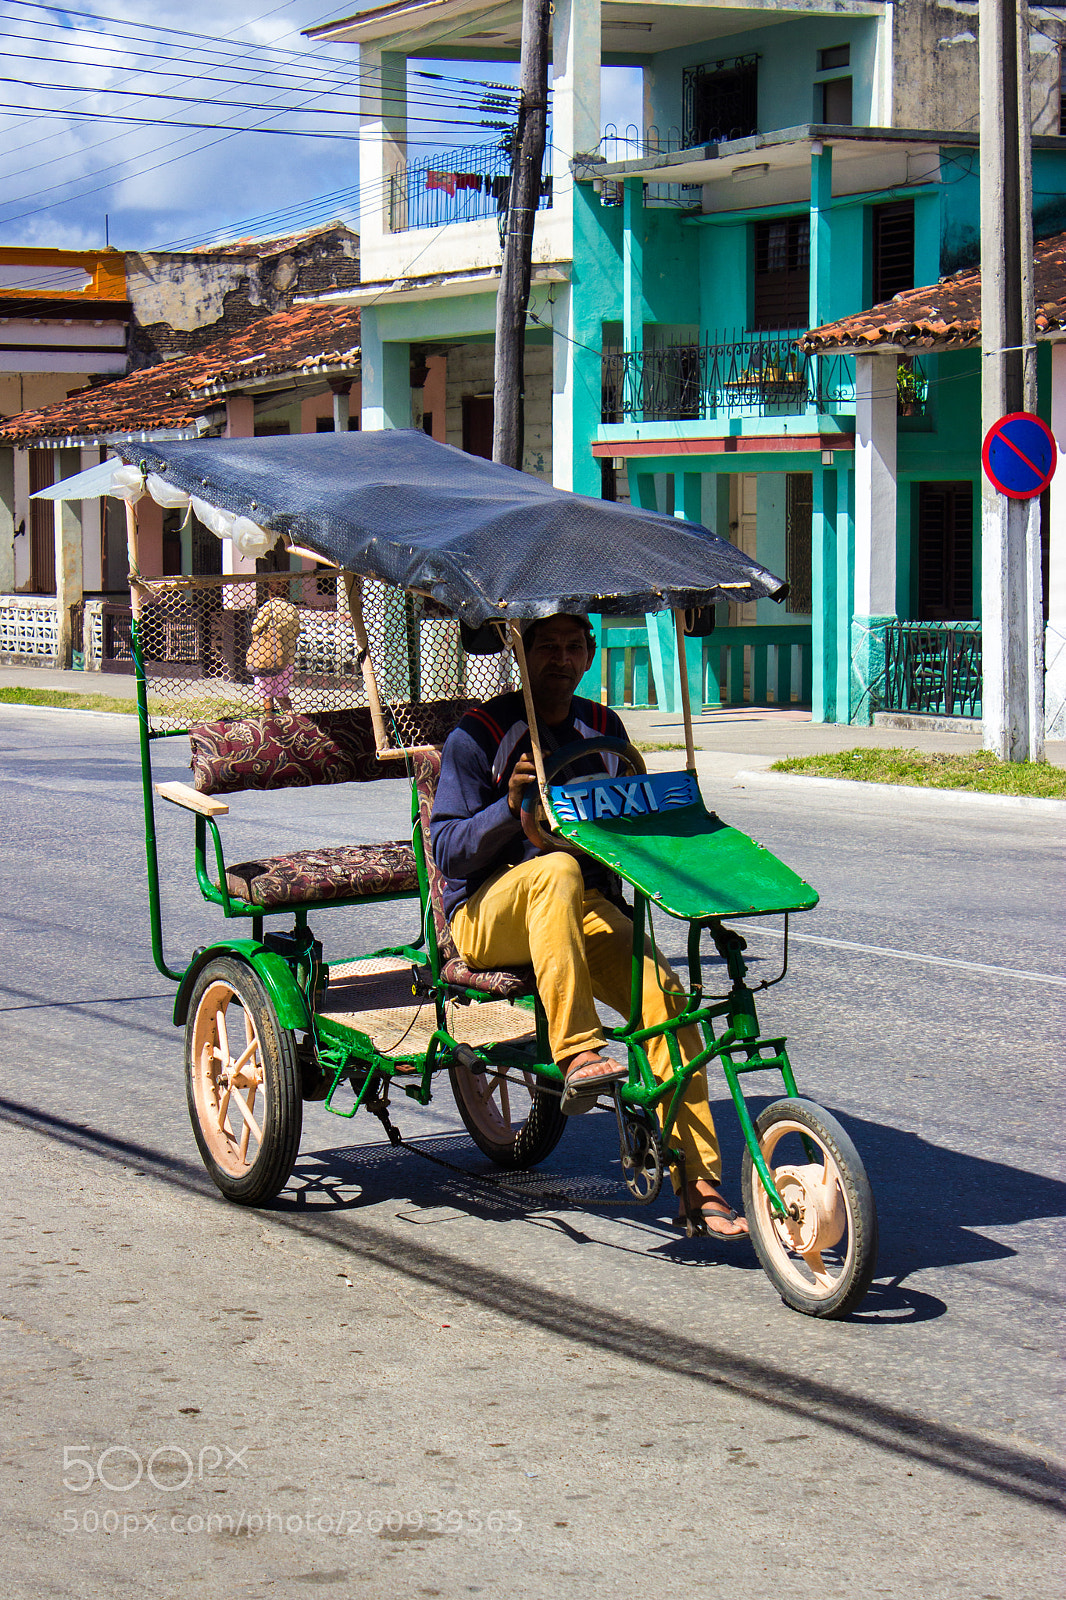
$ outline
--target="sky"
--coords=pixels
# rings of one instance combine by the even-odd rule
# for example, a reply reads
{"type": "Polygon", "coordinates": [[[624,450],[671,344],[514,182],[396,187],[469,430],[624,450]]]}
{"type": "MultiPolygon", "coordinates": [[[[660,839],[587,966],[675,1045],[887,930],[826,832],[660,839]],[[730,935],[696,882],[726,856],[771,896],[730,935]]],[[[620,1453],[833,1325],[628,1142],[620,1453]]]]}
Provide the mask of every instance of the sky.
{"type": "MultiPolygon", "coordinates": [[[[35,0],[0,0],[0,83],[0,246],[175,248],[226,237],[275,235],[339,217],[356,227],[359,179],[356,134],[360,66],[355,45],[324,46],[302,38],[300,29],[356,12],[360,3],[323,8],[320,0],[79,0],[64,9],[35,0]]],[[[500,63],[446,64],[412,62],[409,83],[414,153],[490,142],[501,135],[482,123],[499,119],[499,112],[482,110],[483,83],[514,84],[518,71],[500,63]],[[434,69],[445,74],[444,82],[418,75],[434,69]]],[[[638,116],[639,89],[633,72],[606,72],[603,120],[623,126],[638,116]]]]}

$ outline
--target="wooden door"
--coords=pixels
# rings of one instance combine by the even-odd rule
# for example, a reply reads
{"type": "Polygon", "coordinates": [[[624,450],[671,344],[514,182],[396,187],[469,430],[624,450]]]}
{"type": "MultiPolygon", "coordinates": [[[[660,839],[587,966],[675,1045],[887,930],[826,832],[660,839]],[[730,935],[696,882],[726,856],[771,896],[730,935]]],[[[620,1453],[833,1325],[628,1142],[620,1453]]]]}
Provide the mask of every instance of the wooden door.
{"type": "MultiPolygon", "coordinates": [[[[730,540],[751,558],[756,559],[757,541],[756,508],[758,479],[756,474],[731,475],[730,484],[730,540]]],[[[756,602],[738,604],[731,602],[729,609],[729,626],[754,624],[756,620],[756,602]]]]}
{"type": "MultiPolygon", "coordinates": [[[[30,500],[31,546],[31,592],[42,594],[56,594],[55,546],[55,519],[54,502],[30,500]]],[[[30,495],[54,484],[54,454],[51,450],[31,449],[29,456],[30,495]]]]}

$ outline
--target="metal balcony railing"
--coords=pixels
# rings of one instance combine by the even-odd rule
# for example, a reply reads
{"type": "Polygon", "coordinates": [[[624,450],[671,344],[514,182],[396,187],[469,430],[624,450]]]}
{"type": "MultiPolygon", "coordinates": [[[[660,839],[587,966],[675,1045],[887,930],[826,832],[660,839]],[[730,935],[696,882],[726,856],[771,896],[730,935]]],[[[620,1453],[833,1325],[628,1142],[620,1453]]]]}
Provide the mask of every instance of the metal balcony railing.
{"type": "Polygon", "coordinates": [[[710,420],[724,413],[774,414],[802,410],[814,405],[831,410],[854,401],[854,384],[851,363],[842,357],[808,357],[794,346],[803,330],[789,330],[772,333],[739,334],[724,342],[649,344],[636,353],[605,346],[603,356],[603,422],[641,421],[710,420]]]}
{"type": "MultiPolygon", "coordinates": [[[[511,171],[511,141],[505,138],[489,144],[437,152],[408,163],[388,179],[389,231],[400,232],[500,216],[507,210],[511,171]]],[[[549,209],[552,203],[552,179],[547,173],[542,177],[538,210],[549,209]]]]}
{"type": "Polygon", "coordinates": [[[888,711],[911,712],[945,717],[978,718],[982,715],[982,639],[980,622],[896,622],[886,628],[883,708],[888,711]]]}
{"type": "MultiPolygon", "coordinates": [[[[641,159],[659,154],[675,153],[684,148],[681,131],[675,126],[662,131],[655,124],[642,129],[631,123],[621,133],[613,123],[607,123],[600,142],[601,160],[610,163],[641,159]]],[[[701,198],[701,185],[688,185],[655,180],[654,174],[649,174],[643,186],[643,204],[647,207],[677,206],[698,208],[701,198]]],[[[598,184],[601,203],[606,206],[622,205],[624,196],[623,182],[616,179],[601,179],[598,184]]]]}
{"type": "MultiPolygon", "coordinates": [[[[730,340],[710,340],[705,343],[649,343],[639,352],[603,347],[602,419],[605,423],[692,420],[711,420],[722,415],[779,415],[806,410],[831,411],[853,407],[855,400],[853,360],[837,355],[809,356],[795,346],[804,329],[736,334],[730,340]]],[[[917,360],[900,365],[896,408],[903,416],[924,413],[928,383],[917,360]]]]}

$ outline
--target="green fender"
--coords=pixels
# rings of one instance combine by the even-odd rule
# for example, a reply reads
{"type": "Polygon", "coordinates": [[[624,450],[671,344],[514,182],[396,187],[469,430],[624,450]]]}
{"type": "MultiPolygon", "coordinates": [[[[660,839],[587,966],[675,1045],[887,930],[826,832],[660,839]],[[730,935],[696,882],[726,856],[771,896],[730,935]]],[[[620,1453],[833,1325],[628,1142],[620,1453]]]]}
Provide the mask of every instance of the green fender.
{"type": "Polygon", "coordinates": [[[310,1031],[312,1024],[305,997],[288,964],[282,957],[255,939],[219,942],[199,950],[182,977],[175,1000],[173,1019],[175,1025],[182,1026],[186,1021],[190,996],[198,975],[209,962],[218,957],[229,957],[245,964],[253,970],[263,985],[273,1006],[279,1027],[284,1030],[310,1031]]]}

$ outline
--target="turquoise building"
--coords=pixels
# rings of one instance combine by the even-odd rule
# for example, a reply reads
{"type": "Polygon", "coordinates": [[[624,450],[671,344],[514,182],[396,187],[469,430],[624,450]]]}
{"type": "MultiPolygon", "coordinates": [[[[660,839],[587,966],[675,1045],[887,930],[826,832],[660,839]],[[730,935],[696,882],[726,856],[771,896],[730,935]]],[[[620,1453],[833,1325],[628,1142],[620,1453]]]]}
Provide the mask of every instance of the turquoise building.
{"type": "MultiPolygon", "coordinates": [[[[882,708],[980,716],[980,352],[975,349],[860,353],[800,344],[804,334],[976,263],[979,238],[976,41],[971,30],[943,38],[942,9],[923,0],[890,5],[877,0],[756,0],[742,7],[556,0],[553,18],[552,134],[537,222],[527,347],[525,466],[583,494],[623,498],[708,525],[790,580],[787,604],[718,605],[714,631],[689,638],[684,666],[695,704],[811,705],[816,720],[864,722],[882,708]],[[621,130],[600,121],[601,66],[640,67],[642,122],[621,130]],[[919,665],[900,677],[901,651],[919,665]]],[[[492,349],[506,155],[497,144],[421,155],[409,144],[405,95],[410,59],[517,60],[519,12],[470,0],[403,0],[315,30],[319,37],[359,42],[364,81],[373,82],[361,121],[363,287],[342,297],[362,304],[363,426],[423,426],[438,437],[484,453],[491,433],[492,349]]],[[[611,701],[676,708],[682,664],[658,619],[638,617],[604,624],[591,689],[611,701]]],[[[1058,122],[1059,41],[1033,47],[1034,191],[1038,233],[1066,226],[1066,145],[1058,122]]]]}

